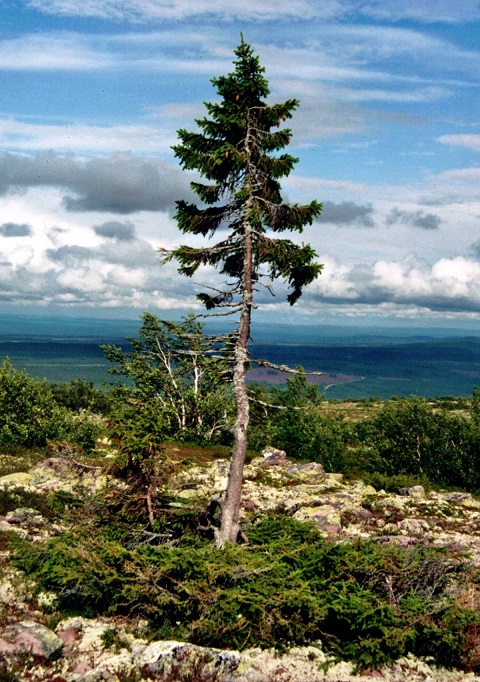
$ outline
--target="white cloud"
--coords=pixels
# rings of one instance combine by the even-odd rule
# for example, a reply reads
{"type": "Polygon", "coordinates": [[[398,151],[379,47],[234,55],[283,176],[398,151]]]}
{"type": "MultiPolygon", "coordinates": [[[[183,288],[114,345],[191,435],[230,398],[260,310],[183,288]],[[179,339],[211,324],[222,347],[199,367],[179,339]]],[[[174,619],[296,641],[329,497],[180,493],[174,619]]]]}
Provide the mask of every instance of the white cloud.
{"type": "Polygon", "coordinates": [[[111,68],[115,63],[111,56],[97,49],[78,34],[61,32],[41,35],[31,34],[16,38],[0,40],[0,70],[41,70],[70,71],[97,70],[111,68]]]}
{"type": "Polygon", "coordinates": [[[137,154],[146,152],[158,154],[170,149],[171,145],[177,140],[175,129],[164,129],[160,126],[139,124],[125,125],[111,125],[99,126],[78,122],[67,122],[63,124],[44,124],[24,122],[12,119],[0,118],[0,146],[5,150],[55,150],[59,152],[84,152],[90,156],[102,153],[134,150],[137,154]]]}
{"type": "Polygon", "coordinates": [[[361,4],[361,11],[366,15],[385,21],[396,21],[404,19],[412,19],[420,22],[429,23],[443,22],[448,23],[461,23],[478,20],[480,16],[480,3],[476,0],[438,0],[403,0],[399,2],[395,0],[372,0],[361,4]]]}
{"type": "Polygon", "coordinates": [[[480,311],[480,263],[464,257],[442,258],[431,266],[424,262],[420,262],[413,258],[408,258],[400,262],[377,261],[373,268],[373,283],[377,289],[382,290],[395,301],[417,302],[426,307],[435,308],[464,307],[468,309],[474,308],[480,311]]]}
{"type": "Polygon", "coordinates": [[[89,0],[79,3],[75,0],[29,0],[29,6],[45,13],[59,16],[94,17],[105,19],[143,22],[162,19],[179,20],[203,16],[222,16],[229,19],[238,18],[257,20],[277,19],[280,17],[310,19],[315,17],[325,19],[342,15],[344,11],[343,3],[339,0],[324,0],[320,3],[309,0],[264,0],[260,3],[256,0],[215,0],[214,4],[208,0],[89,0]]]}
{"type": "Polygon", "coordinates": [[[453,135],[444,135],[436,139],[442,144],[454,146],[459,146],[467,148],[476,151],[480,151],[480,135],[476,134],[457,134],[453,135]]]}
{"type": "Polygon", "coordinates": [[[338,18],[359,11],[365,15],[382,21],[394,21],[409,19],[425,23],[441,22],[450,23],[473,21],[480,17],[480,8],[477,0],[426,0],[404,0],[400,3],[396,0],[321,0],[264,0],[260,3],[255,0],[215,0],[215,4],[210,0],[88,0],[80,3],[75,0],[28,0],[27,5],[44,13],[59,16],[82,17],[93,17],[107,20],[118,21],[144,22],[164,19],[177,20],[205,16],[222,16],[230,19],[263,20],[283,18],[324,19],[338,18]]]}

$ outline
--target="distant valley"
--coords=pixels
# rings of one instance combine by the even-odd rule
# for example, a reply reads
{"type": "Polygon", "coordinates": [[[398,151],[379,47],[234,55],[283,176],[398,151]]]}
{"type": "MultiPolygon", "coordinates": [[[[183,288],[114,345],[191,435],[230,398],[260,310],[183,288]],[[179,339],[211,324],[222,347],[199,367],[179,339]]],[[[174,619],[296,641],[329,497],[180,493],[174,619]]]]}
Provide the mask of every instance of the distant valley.
{"type": "MultiPolygon", "coordinates": [[[[337,399],[375,397],[386,399],[393,395],[448,396],[471,396],[474,386],[480,386],[480,334],[458,330],[398,330],[391,330],[287,326],[258,324],[255,328],[255,338],[251,345],[252,358],[264,358],[277,365],[302,366],[308,371],[324,371],[325,376],[311,376],[308,380],[318,384],[327,397],[337,399]]],[[[10,316],[0,318],[0,359],[8,356],[16,369],[25,369],[30,375],[44,378],[49,382],[63,382],[75,378],[92,381],[98,386],[113,379],[108,373],[109,366],[99,346],[106,343],[126,346],[126,337],[135,336],[140,325],[138,321],[41,319],[10,316]]],[[[289,375],[265,368],[253,367],[248,376],[251,381],[280,384],[286,381],[289,375]]]]}

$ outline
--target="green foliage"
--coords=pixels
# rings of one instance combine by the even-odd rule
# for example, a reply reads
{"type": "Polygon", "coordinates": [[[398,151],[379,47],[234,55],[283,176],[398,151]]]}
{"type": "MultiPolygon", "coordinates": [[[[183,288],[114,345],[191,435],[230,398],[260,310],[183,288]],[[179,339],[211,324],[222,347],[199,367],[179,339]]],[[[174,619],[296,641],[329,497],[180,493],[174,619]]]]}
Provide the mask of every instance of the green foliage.
{"type": "Polygon", "coordinates": [[[17,674],[3,657],[0,656],[0,679],[4,682],[20,682],[20,678],[17,674]]]}
{"type": "Polygon", "coordinates": [[[26,447],[45,446],[47,442],[67,440],[80,446],[86,450],[92,449],[101,430],[98,420],[94,420],[87,414],[75,415],[65,407],[59,405],[51,389],[46,383],[30,377],[25,372],[15,370],[6,358],[0,368],[0,444],[5,446],[26,447]]]}
{"type": "Polygon", "coordinates": [[[76,445],[88,453],[94,450],[98,438],[105,429],[105,427],[98,418],[86,412],[75,414],[71,412],[65,412],[63,427],[58,431],[57,440],[63,440],[76,445]]]}
{"type": "Polygon", "coordinates": [[[377,490],[384,490],[388,492],[399,494],[401,489],[421,485],[427,490],[432,487],[428,478],[405,474],[388,475],[377,472],[368,473],[367,472],[363,474],[363,479],[364,483],[371,485],[377,490]]]}
{"type": "Polygon", "coordinates": [[[222,228],[227,233],[213,245],[197,247],[184,244],[169,252],[165,250],[164,263],[176,259],[181,273],[191,278],[203,265],[215,268],[223,278],[223,284],[210,286],[197,297],[208,310],[222,308],[216,315],[238,315],[235,331],[217,338],[222,341],[231,372],[236,410],[231,463],[216,543],[235,542],[239,536],[239,518],[242,472],[247,452],[247,435],[249,420],[249,405],[246,386],[252,309],[259,287],[266,280],[282,279],[288,288],[287,301],[292,305],[297,301],[305,287],[317,278],[324,267],[316,261],[317,255],[310,245],[277,238],[277,233],[287,230],[300,232],[320,214],[322,207],[316,200],[304,206],[283,203],[279,179],[291,173],[297,159],[281,151],[290,143],[291,130],[280,127],[299,105],[294,99],[270,106],[264,99],[269,95],[269,87],[258,58],[242,36],[241,43],[235,51],[234,70],[225,76],[212,79],[220,101],[205,104],[209,118],[196,119],[197,131],[178,130],[180,143],[172,148],[184,169],[197,171],[206,182],[192,182],[191,187],[198,197],[200,205],[181,200],[177,202],[176,220],[182,233],[212,237],[222,228]]]}
{"type": "Polygon", "coordinates": [[[6,358],[0,367],[0,444],[14,444],[18,446],[40,446],[45,445],[47,440],[57,438],[65,422],[65,412],[58,406],[45,382],[30,377],[24,372],[15,370],[6,358]]]}
{"type": "Polygon", "coordinates": [[[473,392],[471,404],[471,413],[472,419],[476,427],[480,429],[480,389],[475,385],[473,392]]]}
{"type": "Polygon", "coordinates": [[[0,476],[8,475],[12,473],[23,472],[33,467],[44,458],[44,453],[38,448],[31,449],[13,444],[2,445],[0,453],[0,476]]]}
{"type": "Polygon", "coordinates": [[[100,635],[100,639],[106,649],[112,649],[116,652],[120,651],[122,648],[130,650],[130,645],[128,640],[123,633],[119,632],[116,628],[108,628],[100,635]]]}
{"type": "Polygon", "coordinates": [[[54,521],[69,508],[78,506],[80,502],[73,494],[62,491],[55,492],[50,494],[42,493],[22,487],[18,487],[0,486],[0,516],[7,514],[7,512],[20,508],[33,508],[48,521],[54,521]]]}
{"type": "Polygon", "coordinates": [[[321,463],[328,471],[347,471],[350,463],[348,446],[352,437],[349,425],[341,418],[326,418],[321,413],[322,398],[316,385],[307,383],[306,372],[298,366],[294,375],[287,379],[286,387],[253,385],[249,386],[252,409],[252,422],[249,434],[249,442],[260,449],[269,444],[285,451],[288,457],[321,463]]]}
{"type": "Polygon", "coordinates": [[[227,431],[230,411],[230,401],[225,384],[225,363],[208,338],[203,333],[203,326],[191,315],[186,316],[180,324],[160,319],[144,312],[138,338],[129,338],[132,350],[128,352],[118,347],[110,345],[102,347],[108,359],[115,364],[109,373],[127,377],[133,381],[133,389],[117,389],[114,394],[117,404],[120,400],[134,404],[139,412],[146,411],[162,420],[164,437],[173,437],[178,440],[200,442],[219,442],[227,431]]]}
{"type": "Polygon", "coordinates": [[[402,398],[386,403],[374,417],[358,424],[357,429],[359,463],[364,470],[371,472],[375,471],[389,476],[400,474],[412,475],[418,478],[426,477],[430,481],[438,485],[458,487],[474,492],[480,488],[479,458],[480,454],[480,432],[475,426],[475,421],[447,412],[435,410],[423,399],[413,397],[408,399],[402,398]]]}
{"type": "Polygon", "coordinates": [[[468,646],[473,631],[480,627],[480,615],[461,606],[448,596],[448,588],[453,578],[460,579],[464,566],[440,549],[421,547],[410,550],[397,546],[383,546],[372,541],[336,544],[327,544],[314,527],[286,518],[270,516],[263,519],[248,530],[251,545],[246,548],[230,545],[218,550],[206,544],[170,546],[141,546],[129,550],[117,542],[78,528],[38,546],[24,545],[16,553],[16,565],[34,576],[40,588],[57,593],[58,609],[80,613],[126,613],[148,618],[153,636],[176,638],[207,646],[244,648],[254,646],[282,648],[321,640],[330,653],[337,657],[355,661],[359,669],[384,665],[409,652],[421,655],[433,655],[438,662],[468,667],[468,646]]]}
{"type": "Polygon", "coordinates": [[[208,309],[231,304],[232,298],[243,291],[242,273],[246,266],[253,281],[257,282],[263,272],[271,279],[283,278],[291,288],[287,299],[292,304],[300,297],[303,287],[315,279],[323,267],[315,262],[316,254],[309,245],[298,245],[287,239],[273,239],[265,234],[267,228],[275,232],[290,230],[301,231],[321,212],[321,205],[316,200],[305,206],[284,204],[282,200],[278,179],[290,173],[298,159],[286,153],[275,155],[289,144],[291,130],[279,125],[291,117],[298,104],[297,100],[291,99],[279,104],[269,105],[263,100],[269,95],[269,87],[258,58],[243,40],[235,51],[234,72],[212,80],[221,101],[205,104],[209,117],[196,120],[200,132],[178,131],[180,143],[173,148],[183,168],[197,171],[212,184],[190,183],[202,203],[202,207],[183,201],[177,202],[176,218],[181,232],[210,236],[227,223],[232,231],[228,237],[211,248],[195,248],[183,245],[170,254],[180,263],[179,271],[191,277],[201,265],[211,264],[227,277],[238,282],[228,290],[200,294],[199,298],[208,309]],[[245,266],[243,244],[247,234],[252,241],[252,260],[245,266]]]}
{"type": "Polygon", "coordinates": [[[74,412],[87,411],[105,415],[109,412],[111,404],[110,395],[97,389],[92,381],[85,381],[81,379],[72,379],[67,383],[56,383],[50,384],[50,389],[54,397],[58,404],[65,407],[74,412]]]}
{"type": "Polygon", "coordinates": [[[269,444],[284,450],[289,457],[319,462],[328,470],[363,478],[374,486],[393,491],[414,485],[437,486],[467,490],[474,493],[480,491],[480,429],[476,414],[478,398],[475,392],[469,407],[471,416],[453,411],[449,401],[445,410],[445,400],[429,401],[416,397],[392,399],[376,409],[363,414],[360,420],[347,420],[339,409],[333,416],[327,416],[331,403],[321,402],[315,387],[307,384],[305,375],[301,373],[288,380],[286,388],[251,385],[248,390],[252,400],[251,441],[258,450],[269,444]]]}

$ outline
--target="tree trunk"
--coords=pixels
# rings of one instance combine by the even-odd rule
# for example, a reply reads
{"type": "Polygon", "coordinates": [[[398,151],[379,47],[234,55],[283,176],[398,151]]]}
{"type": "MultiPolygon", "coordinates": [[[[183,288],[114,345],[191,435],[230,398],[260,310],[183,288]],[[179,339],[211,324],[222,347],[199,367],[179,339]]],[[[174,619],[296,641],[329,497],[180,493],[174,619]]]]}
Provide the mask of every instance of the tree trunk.
{"type": "MultiPolygon", "coordinates": [[[[227,542],[236,544],[239,534],[246,540],[239,526],[239,519],[244,465],[247,449],[247,431],[249,420],[249,404],[245,377],[249,362],[248,349],[248,343],[250,336],[251,313],[253,292],[252,279],[252,240],[251,227],[247,217],[245,221],[245,242],[242,299],[242,309],[239,324],[239,333],[235,347],[233,376],[234,394],[236,405],[236,419],[234,429],[234,441],[225,500],[222,507],[221,524],[216,540],[216,545],[220,547],[227,542]]],[[[247,216],[250,206],[247,201],[247,216]]]]}

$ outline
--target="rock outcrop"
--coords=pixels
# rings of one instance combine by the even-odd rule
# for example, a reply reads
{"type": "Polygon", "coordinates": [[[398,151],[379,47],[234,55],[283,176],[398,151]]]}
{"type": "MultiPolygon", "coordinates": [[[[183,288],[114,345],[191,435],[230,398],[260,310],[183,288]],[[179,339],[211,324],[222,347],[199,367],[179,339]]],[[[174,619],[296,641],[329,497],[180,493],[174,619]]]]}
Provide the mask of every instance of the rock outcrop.
{"type": "MultiPolygon", "coordinates": [[[[33,610],[26,586],[10,566],[4,565],[0,583],[0,609],[7,624],[0,633],[0,673],[16,668],[17,679],[44,682],[124,682],[141,682],[149,679],[220,682],[305,682],[371,680],[372,676],[354,676],[352,665],[345,663],[332,665],[319,644],[291,650],[283,656],[274,651],[248,650],[241,653],[200,647],[182,642],[166,641],[146,642],[142,623],[112,618],[93,619],[71,618],[63,621],[53,630],[45,626],[44,613],[33,610]]],[[[356,538],[373,538],[380,542],[399,542],[406,545],[425,543],[450,547],[454,551],[470,550],[473,563],[480,567],[480,503],[467,493],[432,492],[427,495],[421,485],[403,489],[399,495],[376,490],[360,481],[350,481],[338,474],[326,473],[318,463],[300,464],[287,460],[282,452],[269,450],[245,466],[242,511],[244,519],[263,510],[279,510],[301,521],[313,521],[321,532],[334,543],[356,538]]],[[[85,468],[58,458],[51,458],[27,472],[0,477],[0,486],[43,493],[61,490],[74,494],[95,491],[105,485],[106,478],[93,468],[85,468]]],[[[172,490],[180,499],[200,505],[225,490],[229,462],[217,461],[181,469],[170,482],[172,490]]],[[[434,669],[424,661],[406,657],[377,675],[386,681],[455,681],[480,679],[472,674],[434,669]]],[[[63,529],[50,524],[35,508],[18,506],[0,517],[0,532],[13,532],[36,542],[63,529]]],[[[39,595],[35,609],[48,604],[49,595],[39,595]]]]}

